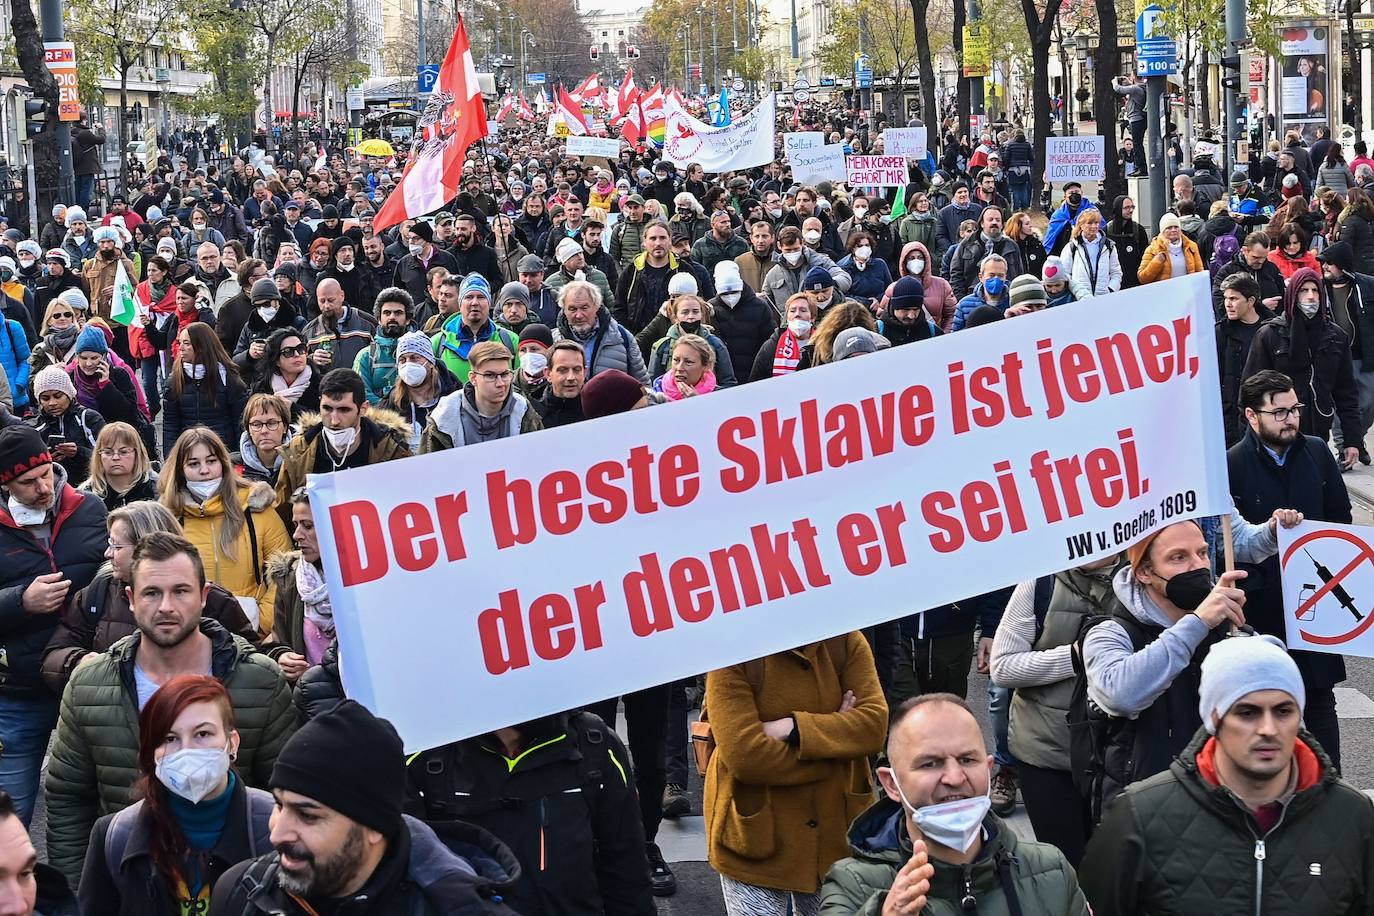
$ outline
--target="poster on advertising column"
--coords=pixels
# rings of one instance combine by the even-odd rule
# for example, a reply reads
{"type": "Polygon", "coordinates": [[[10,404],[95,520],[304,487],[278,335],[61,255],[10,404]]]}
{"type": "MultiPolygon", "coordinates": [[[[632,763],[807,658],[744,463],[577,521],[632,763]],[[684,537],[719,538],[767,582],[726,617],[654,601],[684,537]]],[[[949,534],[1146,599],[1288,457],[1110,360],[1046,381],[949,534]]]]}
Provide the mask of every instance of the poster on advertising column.
{"type": "Polygon", "coordinates": [[[1280,63],[1279,72],[1280,104],[1284,125],[1299,130],[1308,142],[1315,140],[1315,127],[1319,124],[1328,124],[1330,119],[1329,29],[1323,25],[1303,25],[1284,28],[1280,35],[1280,63]]]}
{"type": "Polygon", "coordinates": [[[310,475],[308,487],[338,631],[343,678],[350,695],[393,722],[412,751],[769,654],[1116,554],[1153,529],[1181,519],[1230,511],[1211,301],[1206,274],[1196,274],[941,337],[767,381],[630,413],[339,473],[310,475]]]}

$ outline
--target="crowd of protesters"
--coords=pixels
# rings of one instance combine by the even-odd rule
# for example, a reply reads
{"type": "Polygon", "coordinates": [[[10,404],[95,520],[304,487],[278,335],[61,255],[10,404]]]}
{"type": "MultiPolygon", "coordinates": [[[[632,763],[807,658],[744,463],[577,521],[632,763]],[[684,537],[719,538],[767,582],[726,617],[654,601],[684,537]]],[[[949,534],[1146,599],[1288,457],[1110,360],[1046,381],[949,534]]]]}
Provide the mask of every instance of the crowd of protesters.
{"type": "MultiPolygon", "coordinates": [[[[691,812],[691,709],[710,725],[715,751],[702,761],[707,849],[730,916],[951,913],[1356,913],[1374,908],[1374,809],[1343,780],[1334,687],[1346,677],[1341,656],[1286,651],[1276,555],[1278,525],[1351,519],[1342,470],[1371,462],[1363,441],[1374,415],[1374,362],[1362,359],[1364,334],[1374,343],[1374,162],[1293,137],[1266,168],[1221,179],[1205,156],[1174,180],[1174,205],[1153,227],[1139,224],[1129,196],[1099,207],[1074,181],[1060,186],[1044,232],[1030,206],[1034,151],[1021,129],[962,138],[943,127],[937,154],[911,165],[909,185],[877,194],[836,184],[794,185],[786,160],[717,176],[626,146],[617,160],[585,164],[538,130],[512,128],[468,156],[461,193],[441,211],[376,232],[373,221],[400,179],[400,164],[329,149],[166,167],[92,208],[55,205],[36,242],[13,228],[0,235],[0,557],[0,893],[7,913],[161,914],[388,913],[649,914],[678,884],[656,841],[661,822],[691,812]],[[1213,287],[1237,569],[1224,569],[1217,518],[1166,525],[1115,558],[935,608],[891,607],[889,623],[404,757],[392,726],[343,697],[336,630],[305,477],[518,436],[746,386],[842,361],[1196,272],[1213,287]],[[991,736],[969,711],[969,673],[990,672],[991,736]],[[27,835],[43,781],[47,799],[46,863],[38,865],[27,835]],[[1002,818],[1023,802],[1037,841],[1019,838],[1002,818]],[[133,283],[134,316],[115,297],[121,269],[133,283]]],[[[815,126],[854,151],[882,152],[879,126],[835,112],[815,126]]]]}

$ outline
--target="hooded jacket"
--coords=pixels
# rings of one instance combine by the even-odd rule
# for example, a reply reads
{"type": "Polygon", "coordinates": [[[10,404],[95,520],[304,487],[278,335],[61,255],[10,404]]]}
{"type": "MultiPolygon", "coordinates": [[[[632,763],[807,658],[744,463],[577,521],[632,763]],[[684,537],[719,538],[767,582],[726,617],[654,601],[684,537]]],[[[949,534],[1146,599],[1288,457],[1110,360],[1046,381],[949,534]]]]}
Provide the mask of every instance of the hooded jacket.
{"type": "Polygon", "coordinates": [[[1120,195],[1113,202],[1111,219],[1106,225],[1104,231],[1116,246],[1122,272],[1122,289],[1128,289],[1139,285],[1138,271],[1142,257],[1151,240],[1149,234],[1143,225],[1134,219],[1126,220],[1123,211],[1123,205],[1128,196],[1120,195]]]}
{"type": "Polygon", "coordinates": [[[1131,786],[1108,809],[1087,848],[1079,873],[1095,916],[1131,916],[1142,913],[1239,914],[1302,916],[1369,913],[1374,894],[1374,809],[1369,798],[1337,775],[1330,759],[1309,733],[1300,730],[1293,752],[1297,771],[1294,791],[1279,802],[1283,809],[1275,826],[1263,833],[1253,814],[1216,777],[1216,739],[1200,728],[1190,743],[1166,771],[1131,786]]]}
{"type": "Polygon", "coordinates": [[[1251,268],[1245,257],[1245,251],[1238,251],[1233,259],[1219,268],[1213,280],[1213,300],[1214,308],[1219,320],[1224,316],[1224,304],[1221,285],[1225,279],[1235,274],[1244,273],[1252,277],[1260,287],[1260,305],[1267,310],[1268,306],[1263,306],[1264,300],[1276,297],[1283,298],[1286,280],[1273,260],[1266,259],[1259,269],[1251,268]]]}
{"type": "MultiPolygon", "coordinates": [[[[350,916],[517,916],[504,902],[504,890],[518,880],[522,871],[511,850],[489,833],[472,825],[454,821],[429,825],[407,816],[373,875],[354,896],[332,911],[350,916]]],[[[280,886],[279,853],[273,853],[237,864],[218,880],[211,895],[211,916],[308,916],[313,913],[280,886]]]]}
{"type": "MultiPolygon", "coordinates": [[[[919,255],[924,263],[919,277],[923,285],[925,310],[941,331],[947,333],[952,330],[957,302],[949,282],[935,273],[929,250],[922,242],[914,241],[903,246],[898,267],[898,278],[909,275],[906,266],[913,255],[919,255]]],[[[886,290],[877,309],[881,312],[886,312],[895,282],[886,290]]]]}
{"type": "Polygon", "coordinates": [[[1263,369],[1276,369],[1294,380],[1299,400],[1310,406],[1301,413],[1300,431],[1325,441],[1330,433],[1333,417],[1340,415],[1343,441],[1353,444],[1362,440],[1366,431],[1360,413],[1349,339],[1343,329],[1330,319],[1326,290],[1318,272],[1305,268],[1295,273],[1285,288],[1283,314],[1265,323],[1258,331],[1243,372],[1246,378],[1263,369]],[[1313,319],[1308,319],[1296,308],[1298,289],[1309,280],[1317,284],[1320,296],[1318,312],[1313,319]]]}
{"type": "Polygon", "coordinates": [[[268,484],[260,481],[239,489],[238,498],[247,522],[239,533],[232,557],[220,548],[220,532],[224,524],[225,510],[219,495],[212,496],[202,504],[188,501],[180,520],[186,537],[198,548],[205,564],[207,579],[220,585],[237,596],[251,598],[257,602],[260,614],[257,630],[264,637],[272,632],[272,611],[276,587],[267,574],[268,561],[275,553],[292,550],[292,542],[279,515],[272,510],[276,502],[276,495],[268,484]]]}
{"type": "Polygon", "coordinates": [[[751,367],[760,347],[777,329],[776,314],[768,303],[757,295],[747,282],[740,292],[740,297],[734,305],[726,304],[719,294],[709,302],[712,308],[712,326],[728,352],[737,382],[742,383],[748,381],[746,368],[751,367]]]}
{"type": "MultiPolygon", "coordinates": [[[[132,801],[130,788],[138,776],[138,710],[134,668],[143,633],[137,632],[115,643],[105,654],[75,670],[63,697],[45,783],[49,801],[47,844],[49,860],[72,880],[78,879],[93,826],[98,818],[126,807],[132,801]]],[[[247,641],[234,636],[213,620],[201,619],[200,631],[211,640],[211,674],[228,689],[240,742],[235,770],[252,786],[266,788],[276,758],[296,725],[291,712],[291,688],[276,664],[247,641]]]]}
{"type": "MultiPolygon", "coordinates": [[[[930,859],[935,869],[922,916],[965,916],[972,911],[982,916],[1091,916],[1074,871],[1061,852],[1049,844],[1021,840],[1007,823],[990,814],[984,821],[984,844],[979,856],[966,866],[930,859]],[[964,905],[964,898],[972,898],[972,909],[964,905]]],[[[850,827],[848,835],[851,856],[835,862],[821,890],[820,916],[881,916],[887,894],[897,875],[912,855],[912,842],[901,806],[885,797],[870,806],[850,827]]]]}
{"type": "Polygon", "coordinates": [[[89,584],[102,563],[108,537],[105,506],[94,494],[80,492],[66,482],[66,471],[59,465],[54,466],[55,501],[51,514],[50,542],[45,546],[27,529],[16,524],[8,509],[8,499],[0,500],[0,572],[0,647],[4,650],[8,668],[2,691],[8,699],[48,695],[39,677],[42,655],[60,620],[59,613],[31,614],[23,609],[22,594],[36,577],[60,570],[70,582],[73,593],[89,584]]]}
{"type": "Polygon", "coordinates": [[[1006,280],[1008,284],[1024,271],[1020,254],[1020,249],[1015,240],[1003,234],[992,240],[980,231],[966,239],[959,245],[953,257],[948,276],[955,295],[961,298],[971,292],[978,283],[982,262],[989,254],[999,254],[1006,262],[1006,280]]]}
{"type": "Polygon", "coordinates": [[[544,427],[540,415],[523,395],[511,389],[497,416],[484,418],[477,410],[473,385],[469,382],[462,389],[442,398],[430,413],[421,441],[420,450],[422,454],[506,438],[540,430],[544,427]]]}
{"type": "MultiPolygon", "coordinates": [[[[300,418],[300,430],[285,444],[285,454],[276,484],[277,506],[283,517],[283,521],[289,523],[290,495],[305,484],[307,474],[314,472],[323,426],[321,417],[317,414],[303,414],[300,418]]],[[[408,444],[411,430],[408,422],[397,413],[382,407],[372,407],[360,419],[359,438],[368,444],[368,466],[411,456],[408,444]]]]}
{"type": "MultiPolygon", "coordinates": [[[[42,677],[55,696],[62,694],[77,664],[89,653],[105,653],[113,644],[138,630],[123,582],[119,581],[107,564],[97,574],[90,585],[74,594],[61,613],[59,625],[42,653],[42,677]]],[[[216,621],[229,632],[256,646],[259,637],[234,595],[212,581],[202,613],[202,618],[216,621]]]]}

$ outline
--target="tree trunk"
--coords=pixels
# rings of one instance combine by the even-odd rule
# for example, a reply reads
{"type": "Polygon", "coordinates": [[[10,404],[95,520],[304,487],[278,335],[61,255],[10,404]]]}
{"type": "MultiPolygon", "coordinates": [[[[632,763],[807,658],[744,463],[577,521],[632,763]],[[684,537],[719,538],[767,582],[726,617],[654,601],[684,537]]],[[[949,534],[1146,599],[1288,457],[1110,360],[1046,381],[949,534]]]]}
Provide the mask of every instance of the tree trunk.
{"type": "Polygon", "coordinates": [[[15,40],[15,50],[21,70],[29,87],[33,88],[34,96],[49,102],[49,114],[42,132],[34,137],[31,153],[34,163],[36,188],[31,189],[37,196],[37,207],[40,214],[49,212],[59,193],[60,169],[55,130],[58,114],[58,89],[55,79],[45,64],[43,43],[33,9],[28,0],[10,0],[12,33],[15,40]]]}
{"type": "Polygon", "coordinates": [[[953,40],[956,60],[961,70],[956,83],[956,104],[958,121],[954,133],[957,140],[969,133],[971,108],[970,85],[967,77],[962,76],[963,58],[963,29],[966,23],[966,13],[965,0],[953,0],[953,40]]]}
{"type": "MultiPolygon", "coordinates": [[[[1112,82],[1120,67],[1120,52],[1115,28],[1100,29],[1099,45],[1095,53],[1094,80],[1094,117],[1100,134],[1104,137],[1104,159],[1106,167],[1105,198],[1109,205],[1118,196],[1126,193],[1124,176],[1115,168],[1117,156],[1116,95],[1112,87],[1112,82]]],[[[1116,23],[1115,0],[1094,0],[1099,22],[1116,23]]]]}
{"type": "Polygon", "coordinates": [[[301,155],[301,147],[299,131],[299,115],[301,86],[305,77],[305,71],[308,66],[308,59],[306,64],[301,64],[297,54],[297,67],[294,80],[290,118],[291,130],[291,147],[293,151],[295,161],[299,163],[301,155]]]}
{"type": "Polygon", "coordinates": [[[1199,55],[1198,86],[1200,113],[1200,127],[1205,130],[1212,128],[1212,114],[1211,110],[1208,48],[1204,45],[1200,45],[1199,55]]]}
{"type": "MultiPolygon", "coordinates": [[[[1354,107],[1353,127],[1357,138],[1363,135],[1362,115],[1362,79],[1360,75],[1360,63],[1364,53],[1354,45],[1356,33],[1354,18],[1356,0],[1345,0],[1345,33],[1351,45],[1349,52],[1352,62],[1351,72],[1355,77],[1346,88],[1351,94],[1354,107]]],[[[1242,76],[1241,86],[1249,87],[1242,76]]]]}
{"type": "MultiPolygon", "coordinates": [[[[936,107],[935,78],[927,21],[930,0],[910,0],[913,16],[913,22],[918,61],[919,87],[921,98],[922,119],[927,126],[927,141],[929,149],[938,150],[940,116],[936,107]]],[[[901,121],[905,124],[905,112],[903,108],[901,121]]]]}
{"type": "Polygon", "coordinates": [[[1022,10],[1032,49],[1032,84],[1031,103],[1033,111],[1033,125],[1036,168],[1032,170],[1032,201],[1038,201],[1044,184],[1044,171],[1046,140],[1051,128],[1051,114],[1048,65],[1055,21],[1058,15],[1062,0],[1048,0],[1043,19],[1039,16],[1034,0],[1021,0],[1022,10]]]}

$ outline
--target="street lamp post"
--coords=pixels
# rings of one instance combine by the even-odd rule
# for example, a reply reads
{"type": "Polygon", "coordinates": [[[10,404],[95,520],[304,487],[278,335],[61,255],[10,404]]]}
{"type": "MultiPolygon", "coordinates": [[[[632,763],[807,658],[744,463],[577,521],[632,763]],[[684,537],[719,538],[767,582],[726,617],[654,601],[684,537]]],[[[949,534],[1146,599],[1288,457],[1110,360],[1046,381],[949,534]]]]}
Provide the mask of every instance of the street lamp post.
{"type": "Polygon", "coordinates": [[[522,29],[520,46],[521,54],[521,84],[522,88],[527,87],[527,46],[533,44],[533,39],[532,34],[527,30],[522,29]]]}

